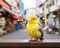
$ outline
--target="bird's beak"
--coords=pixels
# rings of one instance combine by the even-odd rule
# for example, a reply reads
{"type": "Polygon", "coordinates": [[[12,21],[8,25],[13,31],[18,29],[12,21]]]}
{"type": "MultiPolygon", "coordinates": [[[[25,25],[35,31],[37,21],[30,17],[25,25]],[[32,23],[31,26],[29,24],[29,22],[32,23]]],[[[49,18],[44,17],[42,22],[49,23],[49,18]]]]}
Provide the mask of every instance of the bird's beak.
{"type": "Polygon", "coordinates": [[[30,21],[31,21],[31,19],[27,20],[30,21]]]}

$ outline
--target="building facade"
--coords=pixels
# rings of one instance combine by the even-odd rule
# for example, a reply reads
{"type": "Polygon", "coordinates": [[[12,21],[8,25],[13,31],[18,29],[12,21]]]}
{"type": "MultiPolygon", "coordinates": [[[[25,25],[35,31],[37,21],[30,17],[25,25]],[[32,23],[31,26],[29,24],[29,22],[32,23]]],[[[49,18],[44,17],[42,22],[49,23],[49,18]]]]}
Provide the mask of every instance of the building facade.
{"type": "Polygon", "coordinates": [[[18,17],[20,13],[19,4],[20,4],[19,0],[11,0],[13,1],[9,0],[4,0],[11,5],[11,9],[13,13],[14,11],[15,15],[16,13],[18,17]]]}
{"type": "Polygon", "coordinates": [[[0,5],[1,5],[6,8],[9,9],[11,8],[11,5],[6,2],[7,1],[1,0],[0,1],[0,5]]]}
{"type": "Polygon", "coordinates": [[[40,16],[44,16],[42,15],[43,13],[43,6],[39,7],[39,6],[43,4],[45,0],[41,1],[43,0],[36,0],[36,15],[40,16]]]}
{"type": "MultiPolygon", "coordinates": [[[[39,17],[43,17],[42,20],[44,20],[44,26],[48,29],[49,28],[55,28],[56,29],[55,32],[58,32],[58,30],[57,30],[60,26],[60,2],[59,4],[60,0],[44,0],[42,3],[42,0],[39,0],[38,3],[39,1],[41,2],[36,4],[36,8],[37,10],[38,8],[37,13],[39,16],[39,17]],[[39,6],[39,4],[40,4],[40,5],[39,6]]],[[[53,30],[54,29],[52,29],[52,30],[53,30]]],[[[36,1],[36,2],[37,2],[37,1],[36,1]]]]}

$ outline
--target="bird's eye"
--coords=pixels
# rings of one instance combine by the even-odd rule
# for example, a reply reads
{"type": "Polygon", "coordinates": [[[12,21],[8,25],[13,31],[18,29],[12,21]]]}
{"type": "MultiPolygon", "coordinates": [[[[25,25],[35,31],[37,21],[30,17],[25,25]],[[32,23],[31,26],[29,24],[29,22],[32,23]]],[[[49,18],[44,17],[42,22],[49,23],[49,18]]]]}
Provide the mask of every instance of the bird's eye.
{"type": "Polygon", "coordinates": [[[36,18],[33,18],[34,21],[36,18]]]}

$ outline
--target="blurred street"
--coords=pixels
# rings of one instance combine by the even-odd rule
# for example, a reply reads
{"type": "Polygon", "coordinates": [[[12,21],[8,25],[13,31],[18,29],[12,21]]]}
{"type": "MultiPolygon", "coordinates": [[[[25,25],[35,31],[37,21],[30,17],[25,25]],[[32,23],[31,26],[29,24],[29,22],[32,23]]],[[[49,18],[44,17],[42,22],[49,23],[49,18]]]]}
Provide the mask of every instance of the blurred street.
{"type": "MultiPolygon", "coordinates": [[[[29,37],[25,28],[27,23],[30,19],[29,17],[33,15],[33,16],[37,16],[38,18],[39,25],[41,22],[41,26],[39,26],[43,29],[44,33],[44,37],[43,35],[45,41],[46,40],[60,40],[60,0],[42,0],[44,1],[40,0],[12,0],[14,1],[8,0],[0,0],[0,39],[23,39],[23,40],[27,39],[28,41],[29,37]]],[[[33,21],[35,21],[32,23],[33,25],[34,23],[35,22],[36,22],[38,22],[33,19],[33,21]]]]}
{"type": "MultiPolygon", "coordinates": [[[[29,37],[26,30],[25,29],[21,29],[21,30],[16,31],[9,34],[5,35],[1,37],[0,38],[1,39],[21,39],[26,40],[24,39],[29,39],[29,37]]],[[[54,34],[44,34],[44,40],[52,40],[50,39],[55,40],[60,40],[60,35],[54,34]]]]}
{"type": "Polygon", "coordinates": [[[50,48],[48,47],[52,48],[51,47],[55,48],[56,46],[56,48],[60,47],[60,0],[11,0],[13,1],[9,0],[0,0],[0,48],[4,48],[2,47],[7,48],[5,47],[10,48],[8,47],[13,48],[25,48],[23,47],[32,48],[41,48],[39,47],[50,48]],[[33,40],[30,40],[32,36],[33,37],[35,37],[31,39],[33,40]],[[43,41],[40,41],[41,40],[43,41]]]}

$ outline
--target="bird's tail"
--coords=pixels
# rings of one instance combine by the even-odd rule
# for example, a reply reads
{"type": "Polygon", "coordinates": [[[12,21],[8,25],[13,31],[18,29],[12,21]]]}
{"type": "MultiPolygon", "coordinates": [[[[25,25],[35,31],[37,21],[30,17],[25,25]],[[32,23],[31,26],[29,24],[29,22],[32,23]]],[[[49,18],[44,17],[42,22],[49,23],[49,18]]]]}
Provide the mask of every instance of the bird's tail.
{"type": "Polygon", "coordinates": [[[38,30],[42,33],[41,34],[40,40],[43,40],[43,33],[42,29],[40,29],[38,30]]]}
{"type": "MultiPolygon", "coordinates": [[[[43,38],[43,33],[42,29],[39,29],[39,30],[41,33],[41,37],[39,38],[42,42],[43,38]]],[[[38,38],[35,39],[38,40],[38,38]]]]}

